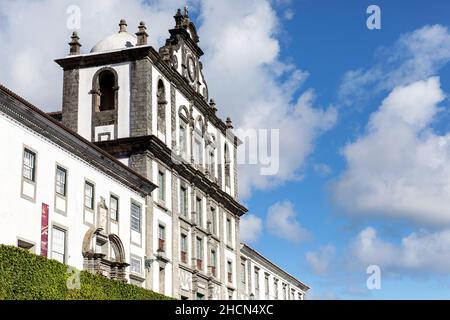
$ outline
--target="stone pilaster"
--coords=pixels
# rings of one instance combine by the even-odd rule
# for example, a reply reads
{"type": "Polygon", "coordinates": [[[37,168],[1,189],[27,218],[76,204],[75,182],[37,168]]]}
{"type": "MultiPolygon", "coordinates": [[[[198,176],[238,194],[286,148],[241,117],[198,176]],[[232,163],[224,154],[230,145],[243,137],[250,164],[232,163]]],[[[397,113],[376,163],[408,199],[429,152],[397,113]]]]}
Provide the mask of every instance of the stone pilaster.
{"type": "Polygon", "coordinates": [[[151,134],[152,112],[152,66],[150,61],[147,57],[130,63],[130,136],[141,136],[151,134]]]}
{"type": "Polygon", "coordinates": [[[74,69],[72,70],[65,70],[63,77],[63,90],[62,123],[67,127],[76,132],[78,131],[78,114],[79,92],[79,69],[74,69]]]}
{"type": "Polygon", "coordinates": [[[180,260],[179,262],[180,250],[179,246],[180,238],[180,224],[179,217],[178,194],[178,180],[179,178],[175,170],[172,170],[172,265],[173,269],[172,270],[173,296],[176,298],[180,298],[179,266],[180,260]]]}
{"type": "Polygon", "coordinates": [[[177,116],[176,107],[176,89],[174,85],[175,84],[171,84],[170,90],[171,102],[171,126],[172,148],[173,150],[176,146],[176,114],[177,116]]]}
{"type": "Polygon", "coordinates": [[[220,270],[221,292],[221,299],[225,299],[228,296],[227,291],[226,283],[227,283],[226,274],[226,270],[225,247],[225,243],[224,245],[225,238],[224,217],[224,210],[223,205],[219,205],[219,224],[220,252],[220,257],[219,261],[220,265],[220,270]]]}

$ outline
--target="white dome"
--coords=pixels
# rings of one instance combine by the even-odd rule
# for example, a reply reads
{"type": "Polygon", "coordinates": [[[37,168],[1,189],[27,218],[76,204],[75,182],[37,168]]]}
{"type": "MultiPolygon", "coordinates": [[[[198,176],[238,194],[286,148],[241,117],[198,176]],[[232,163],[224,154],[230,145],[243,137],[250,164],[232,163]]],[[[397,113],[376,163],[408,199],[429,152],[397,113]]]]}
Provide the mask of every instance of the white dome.
{"type": "Polygon", "coordinates": [[[135,47],[137,43],[137,38],[136,36],[125,31],[122,31],[118,33],[109,36],[103,40],[98,43],[92,48],[91,53],[111,51],[120,49],[124,49],[128,48],[135,47]]]}

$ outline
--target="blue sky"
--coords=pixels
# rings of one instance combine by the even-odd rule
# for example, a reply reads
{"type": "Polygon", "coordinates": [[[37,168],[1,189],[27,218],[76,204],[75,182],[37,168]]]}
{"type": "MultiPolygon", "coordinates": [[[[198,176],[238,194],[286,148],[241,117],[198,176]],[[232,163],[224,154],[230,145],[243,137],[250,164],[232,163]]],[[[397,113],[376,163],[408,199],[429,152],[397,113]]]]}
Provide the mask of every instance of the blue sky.
{"type": "MultiPolygon", "coordinates": [[[[251,209],[242,223],[243,237],[253,247],[312,287],[309,299],[441,299],[450,297],[450,186],[450,165],[449,102],[445,95],[450,92],[450,4],[443,0],[416,1],[314,0],[190,0],[188,6],[200,34],[200,45],[205,52],[203,62],[211,96],[215,98],[221,117],[231,116],[237,129],[280,129],[280,170],[276,176],[261,176],[257,166],[242,166],[239,171],[241,200],[251,209]],[[381,8],[381,30],[368,30],[366,8],[373,3],[381,8]],[[381,267],[381,290],[368,290],[366,269],[370,264],[381,267]]],[[[73,28],[68,25],[70,8],[75,4],[81,14],[78,30],[85,54],[96,43],[117,30],[118,20],[126,17],[130,30],[136,30],[140,20],[146,21],[152,46],[160,47],[168,36],[176,9],[185,5],[187,1],[175,0],[128,1],[52,0],[30,1],[3,1],[0,10],[0,42],[9,44],[0,48],[0,81],[47,111],[60,110],[62,86],[62,72],[52,60],[67,55],[67,43],[73,28]]]]}
{"type": "MultiPolygon", "coordinates": [[[[346,167],[346,162],[340,151],[344,145],[357,139],[364,131],[369,117],[378,107],[389,91],[383,90],[360,105],[344,107],[339,98],[339,88],[347,71],[358,69],[367,70],[377,63],[379,52],[384,47],[391,47],[403,34],[412,32],[426,25],[441,24],[447,26],[450,16],[450,4],[446,1],[298,1],[275,7],[281,17],[288,8],[293,12],[292,20],[282,20],[281,42],[281,58],[289,61],[311,74],[303,86],[315,88],[317,104],[322,105],[334,105],[339,111],[339,118],[334,127],[317,139],[315,149],[305,162],[304,179],[298,182],[290,182],[271,190],[255,191],[248,202],[251,212],[264,219],[268,208],[276,201],[288,200],[293,203],[301,225],[312,233],[312,239],[296,244],[276,237],[265,231],[252,245],[312,287],[311,296],[315,298],[372,299],[441,299],[450,297],[450,289],[447,274],[436,274],[426,269],[413,272],[409,270],[398,270],[393,274],[384,274],[382,269],[382,290],[368,290],[366,286],[367,276],[365,266],[346,271],[335,257],[327,273],[318,275],[313,273],[304,256],[307,252],[328,244],[335,246],[336,256],[345,255],[349,241],[366,226],[376,226],[392,243],[399,243],[401,238],[423,227],[404,219],[348,216],[333,203],[330,187],[346,167]],[[366,28],[366,9],[372,3],[381,7],[382,30],[370,30],[366,28]],[[316,173],[313,168],[315,163],[324,163],[330,167],[331,173],[325,177],[316,173]]],[[[441,85],[444,92],[449,92],[450,69],[444,66],[437,74],[441,79],[441,85]]],[[[436,130],[448,131],[448,109],[440,114],[441,120],[434,124],[436,130]]],[[[440,106],[446,107],[449,101],[445,100],[440,106]]]]}

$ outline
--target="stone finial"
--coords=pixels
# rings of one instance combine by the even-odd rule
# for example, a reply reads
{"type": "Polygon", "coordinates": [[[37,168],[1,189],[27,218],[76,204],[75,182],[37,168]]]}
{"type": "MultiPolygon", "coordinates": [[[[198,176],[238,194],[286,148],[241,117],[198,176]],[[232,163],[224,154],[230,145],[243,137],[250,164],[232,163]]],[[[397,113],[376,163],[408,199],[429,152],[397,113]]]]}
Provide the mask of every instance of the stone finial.
{"type": "Polygon", "coordinates": [[[214,99],[211,98],[209,102],[209,105],[213,112],[216,113],[218,109],[217,110],[216,104],[214,100],[214,99]]]}
{"type": "Polygon", "coordinates": [[[182,24],[183,18],[183,17],[181,13],[181,9],[178,9],[176,15],[174,17],[176,23],[175,27],[178,28],[180,28],[182,24]]]}
{"type": "Polygon", "coordinates": [[[140,30],[136,33],[137,39],[137,46],[147,45],[148,33],[147,35],[146,28],[147,30],[145,23],[142,21],[141,21],[138,28],[140,30]]]}
{"type": "Polygon", "coordinates": [[[233,129],[233,126],[232,121],[230,117],[227,117],[226,121],[226,125],[228,129],[233,129]]]}
{"type": "Polygon", "coordinates": [[[70,55],[79,55],[80,53],[80,47],[82,46],[79,42],[80,37],[79,39],[77,32],[75,30],[72,34],[71,38],[71,42],[69,43],[70,49],[70,55]]]}
{"type": "Polygon", "coordinates": [[[125,19],[121,19],[119,24],[120,30],[119,28],[119,33],[123,32],[127,32],[127,23],[125,19]]]}
{"type": "Polygon", "coordinates": [[[164,46],[159,49],[159,53],[161,56],[163,61],[170,63],[171,61],[170,51],[169,49],[166,44],[166,46],[164,46]]]}
{"type": "Polygon", "coordinates": [[[188,6],[185,6],[184,9],[184,17],[187,18],[188,18],[188,6]]]}

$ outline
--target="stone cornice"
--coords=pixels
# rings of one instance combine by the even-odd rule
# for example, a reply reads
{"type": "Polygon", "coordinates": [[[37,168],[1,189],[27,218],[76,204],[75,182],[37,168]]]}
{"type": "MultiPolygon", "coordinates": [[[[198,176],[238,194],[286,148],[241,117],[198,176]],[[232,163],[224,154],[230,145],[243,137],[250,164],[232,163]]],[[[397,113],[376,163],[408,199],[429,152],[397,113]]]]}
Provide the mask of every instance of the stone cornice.
{"type": "Polygon", "coordinates": [[[262,255],[252,248],[245,244],[241,244],[241,253],[250,259],[255,261],[261,265],[265,267],[270,271],[288,280],[293,285],[301,289],[305,292],[311,288],[300,281],[279,267],[262,255]]]}
{"type": "Polygon", "coordinates": [[[164,61],[158,52],[151,46],[139,46],[131,48],[108,52],[73,56],[69,56],[64,58],[55,60],[64,70],[68,70],[113,64],[132,61],[149,58],[155,67],[185,95],[189,101],[192,101],[202,114],[207,117],[209,121],[237,146],[243,142],[230,131],[227,127],[226,123],[216,115],[200,93],[196,92],[182,76],[177,71],[164,61]]]}
{"type": "Polygon", "coordinates": [[[195,168],[190,164],[181,161],[181,159],[174,159],[171,150],[159,139],[155,135],[118,139],[109,141],[98,142],[95,144],[116,157],[129,157],[132,153],[149,151],[159,160],[172,169],[173,169],[183,178],[192,183],[203,192],[222,205],[229,211],[237,216],[241,216],[246,213],[248,209],[235,200],[235,199],[221,189],[217,183],[213,182],[203,173],[195,168]]]}
{"type": "Polygon", "coordinates": [[[78,157],[84,160],[91,165],[116,180],[144,196],[148,196],[157,186],[147,179],[135,172],[103,150],[64,126],[59,122],[38,108],[0,84],[0,111],[4,113],[9,117],[22,124],[26,127],[43,136],[57,145],[78,157]]]}

